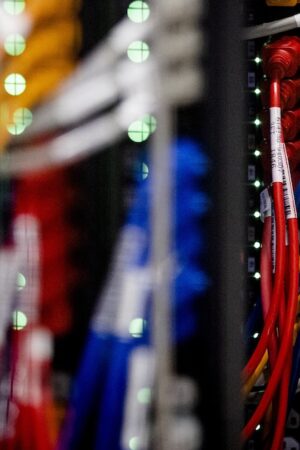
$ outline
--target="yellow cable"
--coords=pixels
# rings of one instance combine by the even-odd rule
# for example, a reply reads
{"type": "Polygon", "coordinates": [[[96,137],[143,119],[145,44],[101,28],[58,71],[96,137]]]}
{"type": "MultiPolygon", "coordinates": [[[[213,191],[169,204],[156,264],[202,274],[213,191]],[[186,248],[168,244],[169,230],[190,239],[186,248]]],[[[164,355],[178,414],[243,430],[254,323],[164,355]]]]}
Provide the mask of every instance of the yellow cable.
{"type": "Polygon", "coordinates": [[[267,364],[268,360],[268,354],[267,350],[264,354],[264,355],[256,369],[251,376],[244,385],[243,388],[243,395],[246,397],[251,391],[264,369],[267,364]]]}
{"type": "Polygon", "coordinates": [[[68,75],[74,70],[78,52],[81,42],[81,36],[80,23],[77,17],[80,5],[80,0],[48,0],[44,2],[37,0],[26,0],[25,12],[32,17],[34,25],[31,34],[26,41],[26,49],[19,55],[6,55],[3,59],[3,63],[0,69],[0,152],[5,149],[14,135],[21,134],[28,124],[17,123],[15,118],[21,116],[21,122],[23,117],[19,112],[20,108],[32,109],[49,96],[68,75]]]}
{"type": "Polygon", "coordinates": [[[269,6],[276,6],[291,7],[296,6],[299,1],[295,0],[266,0],[266,4],[269,6]]]}
{"type": "Polygon", "coordinates": [[[9,73],[20,73],[26,77],[38,66],[48,64],[49,59],[59,58],[68,59],[76,57],[81,42],[79,21],[68,19],[53,23],[47,25],[43,28],[38,30],[26,40],[26,50],[21,54],[17,56],[6,56],[3,61],[3,66],[1,72],[1,89],[0,93],[5,92],[3,82],[9,73]]]}
{"type": "MultiPolygon", "coordinates": [[[[242,391],[244,396],[247,396],[251,391],[256,382],[263,371],[268,361],[268,352],[266,351],[261,361],[252,375],[244,385],[242,391]]],[[[298,321],[294,326],[294,332],[293,345],[294,345],[299,331],[300,325],[298,321]]]]}
{"type": "Polygon", "coordinates": [[[37,0],[26,0],[26,6],[25,11],[30,15],[35,23],[43,21],[47,21],[55,19],[62,18],[70,16],[77,16],[81,5],[81,0],[49,0],[45,1],[37,0]]]}
{"type": "Polygon", "coordinates": [[[74,63],[67,61],[59,61],[61,63],[43,67],[38,70],[37,69],[27,82],[25,93],[17,97],[10,97],[8,101],[1,103],[0,114],[0,151],[4,149],[4,148],[12,137],[9,133],[8,128],[13,122],[14,113],[20,108],[32,108],[39,103],[47,98],[51,93],[62,81],[64,79],[74,71],[74,63]]]}

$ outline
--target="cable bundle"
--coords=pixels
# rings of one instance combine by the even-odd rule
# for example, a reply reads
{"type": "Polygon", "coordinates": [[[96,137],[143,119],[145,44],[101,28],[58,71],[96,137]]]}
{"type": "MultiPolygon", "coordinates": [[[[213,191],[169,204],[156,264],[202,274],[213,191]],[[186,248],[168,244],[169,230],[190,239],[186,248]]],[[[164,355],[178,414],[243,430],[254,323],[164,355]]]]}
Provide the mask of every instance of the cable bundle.
{"type": "MultiPolygon", "coordinates": [[[[30,255],[34,251],[39,254],[35,269],[39,275],[30,283],[30,278],[33,272],[29,270],[28,278],[25,270],[26,290],[29,298],[22,297],[17,305],[16,315],[23,318],[22,327],[17,323],[9,333],[5,351],[9,353],[8,364],[1,378],[1,383],[7,382],[12,386],[8,397],[2,401],[7,403],[8,416],[0,420],[5,432],[0,446],[6,450],[53,450],[57,429],[54,418],[54,408],[51,396],[51,383],[52,335],[64,333],[71,327],[71,313],[69,301],[72,271],[70,254],[77,237],[67,215],[75,202],[75,194],[68,173],[65,169],[21,177],[14,182],[14,197],[13,206],[15,223],[34,220],[38,229],[38,243],[36,247],[29,247],[26,252],[30,255]]],[[[4,40],[4,52],[2,56],[0,74],[0,143],[2,152],[7,151],[17,137],[21,135],[33,123],[35,114],[34,108],[47,97],[75,69],[80,38],[78,15],[79,2],[75,0],[65,1],[62,6],[57,0],[48,2],[44,5],[34,0],[29,0],[24,4],[25,10],[20,12],[27,17],[30,24],[31,33],[27,37],[17,33],[7,35],[4,40]]],[[[13,16],[18,13],[18,5],[10,1],[12,9],[7,12],[13,16]]],[[[15,236],[14,243],[16,247],[18,242],[15,236]]],[[[43,142],[44,138],[40,136],[39,141],[43,142]]]]}
{"type": "MultiPolygon", "coordinates": [[[[263,47],[264,70],[269,79],[270,137],[267,145],[270,149],[263,162],[268,164],[266,180],[271,176],[272,186],[262,193],[262,214],[264,222],[263,240],[261,254],[261,295],[264,319],[264,324],[258,344],[243,372],[244,380],[255,381],[266,364],[266,350],[268,350],[269,362],[269,379],[258,405],[245,427],[243,433],[244,439],[248,439],[265,416],[273,433],[271,443],[267,444],[267,448],[278,450],[282,448],[288,404],[294,331],[298,302],[298,276],[299,256],[298,225],[288,155],[292,156],[297,144],[284,144],[284,134],[281,119],[281,97],[285,98],[285,105],[296,102],[297,92],[289,100],[286,88],[291,82],[285,79],[295,76],[300,64],[300,39],[287,37],[263,47]],[[271,417],[269,407],[272,403],[271,417]],[[284,78],[283,85],[281,90],[281,83],[284,78]]],[[[295,164],[295,158],[291,158],[293,168],[295,164]]]]}

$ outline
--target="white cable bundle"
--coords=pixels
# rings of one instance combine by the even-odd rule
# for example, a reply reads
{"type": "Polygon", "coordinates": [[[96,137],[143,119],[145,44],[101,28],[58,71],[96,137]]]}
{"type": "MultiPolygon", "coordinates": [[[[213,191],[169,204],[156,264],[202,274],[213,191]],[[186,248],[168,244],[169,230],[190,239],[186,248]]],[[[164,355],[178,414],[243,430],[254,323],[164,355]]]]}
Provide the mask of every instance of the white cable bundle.
{"type": "MultiPolygon", "coordinates": [[[[126,131],[131,122],[146,113],[155,112],[158,92],[156,84],[157,62],[152,54],[147,63],[137,66],[123,60],[130,42],[147,38],[151,42],[156,33],[157,23],[153,20],[142,24],[133,24],[129,19],[124,19],[113,28],[104,42],[97,46],[79,67],[71,78],[64,83],[50,100],[36,110],[34,122],[21,137],[15,139],[16,148],[0,157],[0,176],[16,176],[74,162],[86,157],[95,151],[99,151],[118,141],[126,131]],[[67,132],[38,148],[28,147],[22,149],[19,145],[24,140],[43,132],[48,132],[61,128],[79,124],[93,114],[98,113],[117,102],[117,105],[109,112],[103,113],[98,118],[67,132]]],[[[188,8],[182,0],[176,0],[168,10],[170,14],[165,16],[166,40],[163,47],[165,51],[164,63],[167,68],[167,78],[163,88],[169,103],[178,105],[191,102],[203,89],[203,79],[197,59],[203,46],[203,37],[195,26],[196,6],[199,12],[199,1],[193,0],[188,8]],[[172,41],[172,46],[166,45],[172,41]]]]}

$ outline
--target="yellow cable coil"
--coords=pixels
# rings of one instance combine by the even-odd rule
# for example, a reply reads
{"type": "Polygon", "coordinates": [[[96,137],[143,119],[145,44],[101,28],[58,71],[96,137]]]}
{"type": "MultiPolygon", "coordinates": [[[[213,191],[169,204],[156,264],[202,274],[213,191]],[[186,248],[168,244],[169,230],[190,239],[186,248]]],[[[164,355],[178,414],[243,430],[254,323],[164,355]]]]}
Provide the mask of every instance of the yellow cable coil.
{"type": "Polygon", "coordinates": [[[54,0],[49,0],[43,3],[38,0],[27,0],[25,9],[26,13],[31,15],[34,22],[32,32],[24,44],[24,51],[8,54],[4,56],[0,74],[0,151],[4,150],[14,135],[22,133],[26,129],[25,122],[18,127],[16,122],[22,120],[22,115],[16,116],[16,112],[33,108],[46,99],[58,86],[63,80],[71,74],[75,67],[78,53],[81,43],[81,33],[80,23],[77,17],[79,5],[79,0],[65,0],[61,2],[54,0]]]}

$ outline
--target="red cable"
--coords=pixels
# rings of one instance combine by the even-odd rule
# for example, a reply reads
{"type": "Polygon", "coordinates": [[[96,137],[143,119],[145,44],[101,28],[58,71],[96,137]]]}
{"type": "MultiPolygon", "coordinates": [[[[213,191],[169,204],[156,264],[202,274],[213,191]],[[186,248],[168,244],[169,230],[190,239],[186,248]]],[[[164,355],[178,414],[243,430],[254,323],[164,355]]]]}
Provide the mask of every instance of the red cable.
{"type": "Polygon", "coordinates": [[[297,219],[288,219],[288,228],[290,251],[289,290],[287,309],[285,329],[283,333],[281,345],[279,350],[276,364],[268,384],[259,404],[254,413],[244,428],[242,435],[243,439],[248,440],[266,412],[269,405],[275,393],[281,379],[282,371],[286,362],[292,345],[294,324],[298,305],[298,268],[299,260],[298,237],[298,226],[297,219]]]}
{"type": "MultiPolygon", "coordinates": [[[[285,260],[285,214],[284,207],[283,186],[283,182],[273,181],[273,193],[276,229],[276,273],[271,303],[260,338],[255,350],[246,365],[243,371],[243,376],[246,381],[251,376],[260,362],[268,346],[269,340],[273,332],[276,322],[279,310],[280,301],[284,288],[285,260]]],[[[270,107],[280,107],[280,86],[279,79],[275,78],[271,83],[270,88],[270,107]]]]}
{"type": "MultiPolygon", "coordinates": [[[[290,262],[288,278],[288,298],[286,320],[281,343],[275,367],[265,391],[257,408],[243,430],[243,439],[249,439],[254,430],[266,412],[269,405],[272,399],[275,394],[282,375],[287,378],[290,370],[283,370],[289,356],[292,346],[293,332],[298,300],[298,267],[299,259],[298,236],[298,227],[297,218],[289,218],[287,221],[288,226],[289,244],[289,262],[290,262]]],[[[276,227],[276,271],[274,293],[273,299],[275,294],[276,285],[283,286],[284,272],[282,274],[280,265],[285,258],[285,248],[282,248],[282,233],[285,234],[284,208],[282,183],[278,182],[273,182],[273,187],[276,227]],[[277,255],[282,259],[278,260],[277,255]],[[280,221],[276,220],[278,216],[280,221]]],[[[270,103],[270,107],[280,107],[280,86],[279,79],[277,77],[271,82],[270,103]]],[[[281,400],[285,402],[286,379],[281,390],[281,400]]],[[[283,415],[285,420],[284,410],[280,416],[280,425],[282,427],[283,415]]],[[[276,446],[280,435],[279,430],[276,436],[276,446]]],[[[280,132],[280,141],[282,141],[282,135],[280,132]]]]}
{"type": "Polygon", "coordinates": [[[271,450],[282,450],[282,443],[284,435],[286,420],[288,403],[289,387],[290,379],[291,365],[292,359],[290,354],[287,361],[286,365],[286,369],[284,370],[280,387],[278,414],[276,423],[275,428],[275,433],[273,439],[271,450]]]}

